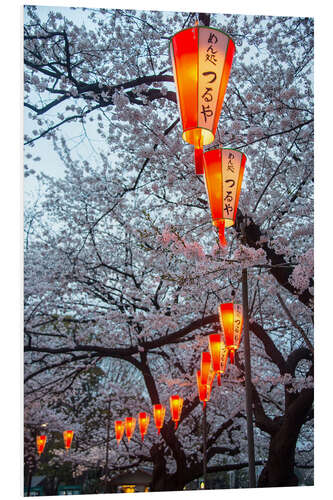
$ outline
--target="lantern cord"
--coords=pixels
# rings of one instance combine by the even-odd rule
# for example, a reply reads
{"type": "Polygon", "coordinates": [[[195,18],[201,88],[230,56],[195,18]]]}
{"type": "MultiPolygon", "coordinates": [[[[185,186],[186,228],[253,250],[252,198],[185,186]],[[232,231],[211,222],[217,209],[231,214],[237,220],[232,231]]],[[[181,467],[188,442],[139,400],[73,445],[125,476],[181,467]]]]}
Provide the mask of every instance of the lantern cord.
{"type": "Polygon", "coordinates": [[[178,425],[178,421],[176,421],[175,424],[175,431],[177,429],[178,425]]]}
{"type": "Polygon", "coordinates": [[[234,364],[234,349],[230,349],[229,351],[230,363],[233,364],[234,364]]]}
{"type": "Polygon", "coordinates": [[[217,374],[218,384],[218,386],[221,386],[221,374],[219,371],[217,374]]]}
{"type": "Polygon", "coordinates": [[[225,228],[225,221],[223,220],[221,224],[220,224],[218,228],[219,228],[219,238],[221,246],[225,247],[226,245],[227,247],[227,243],[224,232],[225,228]]]}
{"type": "Polygon", "coordinates": [[[195,146],[195,172],[197,175],[201,175],[204,174],[204,158],[203,149],[202,147],[196,148],[195,146]]]}
{"type": "Polygon", "coordinates": [[[158,434],[160,434],[160,428],[158,428],[158,434]]]}

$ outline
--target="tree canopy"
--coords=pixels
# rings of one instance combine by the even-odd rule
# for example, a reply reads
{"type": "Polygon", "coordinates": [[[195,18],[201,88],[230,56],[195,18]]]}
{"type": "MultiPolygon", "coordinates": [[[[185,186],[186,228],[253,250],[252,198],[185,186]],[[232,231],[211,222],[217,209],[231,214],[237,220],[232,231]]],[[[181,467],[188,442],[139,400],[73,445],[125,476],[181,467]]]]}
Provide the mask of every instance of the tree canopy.
{"type": "MultiPolygon", "coordinates": [[[[25,8],[24,39],[25,175],[36,179],[39,195],[28,197],[25,209],[25,422],[27,427],[47,422],[54,432],[70,427],[76,430],[70,460],[80,469],[101,466],[107,475],[144,465],[153,468],[153,490],[180,489],[202,474],[201,404],[197,395],[195,375],[202,350],[207,350],[209,333],[218,331],[218,305],[231,299],[241,302],[241,271],[248,268],[256,463],[263,465],[258,486],[296,485],[295,465],[311,476],[313,467],[313,18],[253,16],[129,10],[36,8],[31,6],[25,8]],[[208,149],[222,146],[245,152],[247,160],[235,227],[227,229],[228,248],[220,247],[212,225],[203,178],[194,174],[193,149],[183,141],[169,51],[169,38],[176,32],[196,22],[218,28],[231,36],[237,46],[216,137],[208,149]],[[160,402],[167,406],[166,421],[159,438],[152,419],[143,444],[137,430],[129,445],[114,446],[113,421],[146,410],[152,417],[152,404],[160,402]],[[178,393],[185,399],[179,428],[174,432],[168,406],[169,395],[178,393]],[[57,174],[49,173],[48,148],[57,154],[64,169],[57,174]]],[[[248,466],[244,384],[244,355],[241,343],[234,366],[229,366],[220,387],[214,387],[208,407],[208,472],[235,470],[248,466]]],[[[61,454],[53,453],[54,464],[64,459],[61,454]]]]}

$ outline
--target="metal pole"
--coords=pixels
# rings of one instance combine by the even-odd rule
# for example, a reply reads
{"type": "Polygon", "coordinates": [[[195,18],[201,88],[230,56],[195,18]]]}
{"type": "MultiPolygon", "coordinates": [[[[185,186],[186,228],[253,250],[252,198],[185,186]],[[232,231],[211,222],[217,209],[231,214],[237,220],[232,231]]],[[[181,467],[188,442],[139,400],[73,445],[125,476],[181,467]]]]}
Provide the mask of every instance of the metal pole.
{"type": "Polygon", "coordinates": [[[27,492],[27,496],[30,497],[31,485],[32,481],[32,477],[33,469],[29,467],[28,477],[27,492]]]}
{"type": "Polygon", "coordinates": [[[247,270],[246,268],[242,270],[242,289],[243,307],[244,327],[243,325],[244,333],[244,343],[245,365],[245,382],[246,404],[247,426],[248,455],[249,471],[249,487],[256,487],[255,463],[254,444],[253,426],[252,407],[252,394],[251,371],[250,349],[249,330],[248,305],[248,291],[247,270]]]}
{"type": "Polygon", "coordinates": [[[107,481],[108,465],[109,457],[109,453],[110,433],[110,420],[111,414],[110,416],[111,404],[111,398],[110,398],[108,403],[107,416],[107,431],[106,450],[105,471],[104,476],[105,474],[104,483],[104,493],[106,493],[107,481]]]}
{"type": "Polygon", "coordinates": [[[206,403],[204,403],[203,410],[203,475],[204,489],[206,489],[206,479],[207,459],[207,436],[206,415],[206,403]]]}

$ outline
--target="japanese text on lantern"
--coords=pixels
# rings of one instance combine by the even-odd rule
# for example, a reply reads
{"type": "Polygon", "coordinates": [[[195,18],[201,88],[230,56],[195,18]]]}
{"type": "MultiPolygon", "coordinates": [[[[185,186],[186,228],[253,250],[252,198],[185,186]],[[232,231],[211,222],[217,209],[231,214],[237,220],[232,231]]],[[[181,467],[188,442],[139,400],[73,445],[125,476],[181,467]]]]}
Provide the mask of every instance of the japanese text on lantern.
{"type": "Polygon", "coordinates": [[[234,344],[238,346],[240,342],[241,333],[242,327],[242,305],[238,304],[234,304],[234,344]]]}
{"type": "Polygon", "coordinates": [[[219,89],[224,63],[225,53],[228,41],[226,37],[221,34],[217,31],[212,32],[210,29],[201,29],[199,33],[199,68],[198,109],[198,126],[201,127],[211,129],[213,124],[219,89]]]}
{"type": "Polygon", "coordinates": [[[223,217],[226,219],[232,219],[234,215],[235,199],[238,181],[239,173],[239,168],[238,166],[239,162],[238,153],[227,150],[223,150],[222,157],[222,166],[223,174],[222,172],[223,182],[223,217]]]}

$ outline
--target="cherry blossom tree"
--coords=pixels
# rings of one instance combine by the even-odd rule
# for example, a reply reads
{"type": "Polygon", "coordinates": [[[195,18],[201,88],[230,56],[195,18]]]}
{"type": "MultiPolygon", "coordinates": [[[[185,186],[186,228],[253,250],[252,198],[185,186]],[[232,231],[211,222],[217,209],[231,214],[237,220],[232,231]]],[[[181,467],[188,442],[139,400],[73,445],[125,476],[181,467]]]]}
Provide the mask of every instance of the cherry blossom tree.
{"type": "MultiPolygon", "coordinates": [[[[257,486],[298,485],[295,466],[313,474],[313,19],[299,18],[95,9],[41,9],[29,6],[25,10],[24,42],[25,84],[25,176],[36,178],[40,194],[25,209],[25,399],[30,422],[46,421],[57,432],[70,423],[75,430],[75,446],[67,458],[78,467],[101,467],[100,491],[105,491],[108,476],[144,465],[153,468],[152,490],[180,489],[202,474],[201,404],[197,395],[195,376],[202,351],[208,349],[208,334],[218,330],[217,306],[233,297],[241,302],[241,271],[248,268],[256,463],[263,466],[257,486]],[[228,32],[237,46],[215,142],[208,149],[219,145],[244,151],[247,160],[236,224],[227,231],[228,248],[221,248],[213,229],[203,179],[194,173],[192,148],[181,140],[181,129],[168,45],[171,35],[196,21],[228,32]],[[182,418],[176,432],[168,408],[164,426],[159,437],[152,420],[143,444],[137,431],[131,442],[115,446],[113,421],[147,410],[152,417],[152,403],[165,403],[174,392],[184,396],[182,418]],[[64,170],[57,175],[49,174],[46,146],[57,154],[64,170]]],[[[220,387],[214,386],[208,408],[207,472],[229,471],[247,467],[247,451],[243,348],[241,344],[234,367],[229,365],[220,387]]],[[[64,456],[55,452],[52,461],[59,464],[64,456]]]]}

